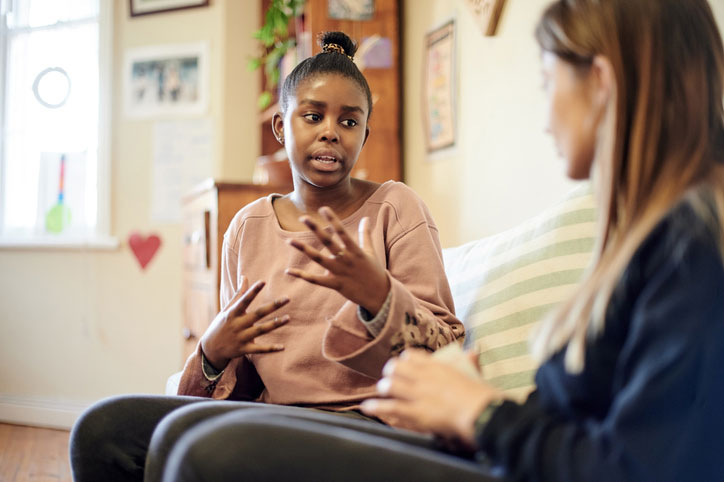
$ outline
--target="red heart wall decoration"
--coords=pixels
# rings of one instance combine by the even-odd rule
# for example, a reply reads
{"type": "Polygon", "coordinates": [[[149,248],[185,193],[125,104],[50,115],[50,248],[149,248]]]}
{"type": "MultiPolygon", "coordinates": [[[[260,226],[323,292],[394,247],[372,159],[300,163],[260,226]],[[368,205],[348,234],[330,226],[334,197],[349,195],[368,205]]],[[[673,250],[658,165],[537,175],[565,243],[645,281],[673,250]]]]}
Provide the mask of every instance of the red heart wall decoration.
{"type": "Polygon", "coordinates": [[[154,256],[161,244],[161,240],[159,236],[152,234],[146,237],[136,232],[129,234],[128,243],[131,249],[143,270],[145,268],[154,256]]]}

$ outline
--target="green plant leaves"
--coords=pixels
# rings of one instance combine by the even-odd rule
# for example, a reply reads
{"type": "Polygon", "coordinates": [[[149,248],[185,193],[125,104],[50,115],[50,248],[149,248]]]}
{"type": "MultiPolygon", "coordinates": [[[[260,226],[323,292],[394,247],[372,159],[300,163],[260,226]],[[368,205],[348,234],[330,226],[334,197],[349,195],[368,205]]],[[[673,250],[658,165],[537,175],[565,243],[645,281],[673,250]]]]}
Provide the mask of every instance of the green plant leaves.
{"type": "Polygon", "coordinates": [[[304,0],[272,0],[270,5],[265,15],[265,24],[251,35],[260,42],[263,53],[248,60],[247,67],[250,72],[263,66],[268,90],[262,93],[258,100],[259,107],[264,110],[271,102],[273,97],[270,91],[276,87],[280,79],[279,63],[287,52],[296,46],[296,40],[289,37],[289,22],[303,12],[304,0]]]}
{"type": "Polygon", "coordinates": [[[272,99],[272,95],[270,92],[266,91],[262,93],[261,93],[257,101],[257,104],[260,110],[266,109],[271,103],[272,99]]]}

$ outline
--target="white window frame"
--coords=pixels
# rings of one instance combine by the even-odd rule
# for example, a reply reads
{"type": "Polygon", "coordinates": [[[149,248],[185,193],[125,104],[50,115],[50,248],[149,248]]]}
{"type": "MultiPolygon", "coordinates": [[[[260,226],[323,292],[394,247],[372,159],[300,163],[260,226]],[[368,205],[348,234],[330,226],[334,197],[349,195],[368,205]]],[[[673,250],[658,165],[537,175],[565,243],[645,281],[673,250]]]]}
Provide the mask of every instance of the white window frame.
{"type": "MultiPolygon", "coordinates": [[[[112,100],[113,36],[113,1],[99,0],[99,104],[97,170],[98,187],[97,192],[96,228],[94,234],[85,236],[62,235],[35,235],[11,236],[0,234],[0,249],[48,248],[67,249],[89,249],[112,250],[119,247],[118,239],[112,236],[110,231],[111,199],[111,180],[110,176],[112,100]]],[[[4,96],[6,85],[5,78],[7,47],[5,43],[6,35],[4,18],[0,18],[0,68],[0,91],[4,96]]],[[[0,16],[5,16],[14,0],[0,0],[0,16]]],[[[5,110],[0,108],[0,140],[5,137],[5,110]]],[[[4,180],[4,162],[0,162],[0,178],[4,180]]],[[[0,209],[0,217],[4,214],[0,209]]]]}

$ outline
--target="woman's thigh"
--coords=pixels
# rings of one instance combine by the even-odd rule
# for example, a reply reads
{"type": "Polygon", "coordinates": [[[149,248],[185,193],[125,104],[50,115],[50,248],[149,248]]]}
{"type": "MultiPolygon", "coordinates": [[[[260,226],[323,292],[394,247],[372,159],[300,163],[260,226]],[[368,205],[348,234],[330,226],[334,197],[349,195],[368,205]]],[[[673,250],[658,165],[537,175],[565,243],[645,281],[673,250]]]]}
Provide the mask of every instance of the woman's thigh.
{"type": "MultiPolygon", "coordinates": [[[[280,415],[286,414],[302,416],[306,414],[315,413],[317,410],[291,406],[272,405],[253,402],[202,399],[200,403],[186,405],[172,411],[161,420],[153,432],[148,449],[148,454],[146,460],[144,482],[157,482],[161,480],[168,457],[177,442],[183,435],[194,427],[215,417],[232,412],[251,409],[260,410],[280,415]]],[[[376,423],[354,420],[354,422],[373,425],[380,425],[376,423]]],[[[335,417],[334,418],[347,419],[344,417],[335,417]]]]}
{"type": "Polygon", "coordinates": [[[108,398],[95,403],[84,412],[74,425],[70,437],[70,457],[74,480],[78,482],[103,480],[110,481],[120,480],[125,481],[142,480],[147,448],[153,432],[161,419],[179,407],[204,400],[196,397],[133,395],[125,395],[108,398]]]}
{"type": "Polygon", "coordinates": [[[437,451],[432,438],[394,429],[377,424],[320,413],[284,413],[273,410],[261,409],[230,413],[210,419],[185,433],[178,441],[169,457],[163,480],[184,482],[208,480],[220,481],[332,481],[405,480],[428,481],[450,480],[463,481],[498,481],[485,470],[471,461],[437,451]]]}

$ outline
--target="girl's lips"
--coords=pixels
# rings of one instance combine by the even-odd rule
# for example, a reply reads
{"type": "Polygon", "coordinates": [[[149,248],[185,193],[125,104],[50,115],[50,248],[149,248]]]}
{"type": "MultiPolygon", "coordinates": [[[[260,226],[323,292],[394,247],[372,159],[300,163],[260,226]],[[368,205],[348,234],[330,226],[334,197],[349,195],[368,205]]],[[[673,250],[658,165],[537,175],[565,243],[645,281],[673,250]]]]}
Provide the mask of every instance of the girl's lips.
{"type": "Polygon", "coordinates": [[[339,169],[341,165],[339,161],[335,157],[331,156],[323,155],[318,156],[313,156],[311,159],[311,163],[314,168],[319,171],[328,172],[333,172],[339,169]]]}

